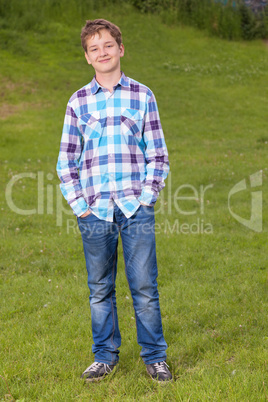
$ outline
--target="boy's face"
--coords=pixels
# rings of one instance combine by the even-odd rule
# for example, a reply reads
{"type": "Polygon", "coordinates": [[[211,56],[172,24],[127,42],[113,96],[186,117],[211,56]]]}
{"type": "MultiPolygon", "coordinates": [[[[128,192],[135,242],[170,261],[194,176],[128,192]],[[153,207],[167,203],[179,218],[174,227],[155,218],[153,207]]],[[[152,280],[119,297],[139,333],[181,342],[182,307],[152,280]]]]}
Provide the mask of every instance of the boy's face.
{"type": "Polygon", "coordinates": [[[124,47],[122,43],[119,47],[115,39],[111,36],[110,32],[103,28],[98,35],[98,33],[91,37],[87,41],[87,51],[85,55],[87,62],[92,65],[96,73],[96,75],[110,73],[117,71],[120,72],[120,59],[124,54],[124,47]]]}

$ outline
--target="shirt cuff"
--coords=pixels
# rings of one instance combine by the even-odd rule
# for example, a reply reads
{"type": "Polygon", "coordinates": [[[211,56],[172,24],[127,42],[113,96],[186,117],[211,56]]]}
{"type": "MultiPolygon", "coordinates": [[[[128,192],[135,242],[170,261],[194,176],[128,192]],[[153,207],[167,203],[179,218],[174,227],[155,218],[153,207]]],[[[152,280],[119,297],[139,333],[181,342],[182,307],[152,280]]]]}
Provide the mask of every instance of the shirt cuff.
{"type": "Polygon", "coordinates": [[[73,201],[70,205],[74,213],[77,217],[79,217],[84,214],[84,213],[88,211],[89,207],[87,203],[86,202],[83,197],[81,197],[73,201]]]}
{"type": "Polygon", "coordinates": [[[143,189],[141,194],[139,198],[138,197],[139,202],[141,202],[149,206],[155,203],[157,199],[157,198],[153,193],[146,191],[143,189]]]}

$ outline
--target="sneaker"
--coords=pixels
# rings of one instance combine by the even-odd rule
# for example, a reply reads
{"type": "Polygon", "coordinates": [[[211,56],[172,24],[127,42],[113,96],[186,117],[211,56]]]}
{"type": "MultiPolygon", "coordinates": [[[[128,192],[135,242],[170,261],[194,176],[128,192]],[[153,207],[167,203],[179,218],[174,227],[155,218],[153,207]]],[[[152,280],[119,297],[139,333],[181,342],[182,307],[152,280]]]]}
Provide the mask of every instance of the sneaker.
{"type": "Polygon", "coordinates": [[[100,380],[106,376],[107,374],[111,373],[115,366],[116,365],[110,365],[103,363],[95,362],[92,364],[86,369],[83,373],[81,377],[87,381],[96,381],[100,380]]]}
{"type": "Polygon", "coordinates": [[[168,366],[165,361],[161,361],[163,362],[159,362],[151,364],[146,365],[146,368],[148,373],[151,377],[152,379],[157,381],[160,382],[166,381],[170,381],[172,380],[172,376],[169,370],[168,366]]]}

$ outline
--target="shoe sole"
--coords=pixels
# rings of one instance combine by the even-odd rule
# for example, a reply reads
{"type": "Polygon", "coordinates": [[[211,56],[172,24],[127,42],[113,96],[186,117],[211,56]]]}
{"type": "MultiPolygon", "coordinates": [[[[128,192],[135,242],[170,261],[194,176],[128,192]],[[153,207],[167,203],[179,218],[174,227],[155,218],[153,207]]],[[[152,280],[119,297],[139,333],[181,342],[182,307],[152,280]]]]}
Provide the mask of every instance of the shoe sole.
{"type": "Polygon", "coordinates": [[[100,377],[90,378],[82,378],[84,381],[89,382],[97,382],[103,380],[107,375],[107,374],[100,377]]]}
{"type": "Polygon", "coordinates": [[[157,383],[162,385],[163,384],[169,383],[173,381],[173,378],[165,380],[158,380],[157,378],[153,378],[151,374],[147,372],[151,379],[155,382],[157,382],[157,383]]]}
{"type": "Polygon", "coordinates": [[[82,377],[81,376],[82,380],[83,380],[87,382],[97,382],[102,380],[106,377],[115,373],[116,372],[116,368],[114,366],[114,368],[111,372],[107,373],[106,373],[103,375],[99,377],[86,378],[82,377]]]}

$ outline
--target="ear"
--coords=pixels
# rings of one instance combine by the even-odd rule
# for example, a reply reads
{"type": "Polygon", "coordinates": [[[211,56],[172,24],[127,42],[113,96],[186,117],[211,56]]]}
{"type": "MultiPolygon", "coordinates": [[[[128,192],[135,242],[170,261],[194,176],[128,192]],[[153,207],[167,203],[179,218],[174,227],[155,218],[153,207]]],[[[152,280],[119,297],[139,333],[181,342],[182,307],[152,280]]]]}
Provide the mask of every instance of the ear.
{"type": "Polygon", "coordinates": [[[124,49],[125,51],[124,46],[122,43],[119,48],[120,52],[120,57],[123,57],[124,55],[124,49]]]}
{"type": "Polygon", "coordinates": [[[87,53],[85,51],[85,57],[87,61],[88,64],[91,65],[91,62],[87,53]]]}

